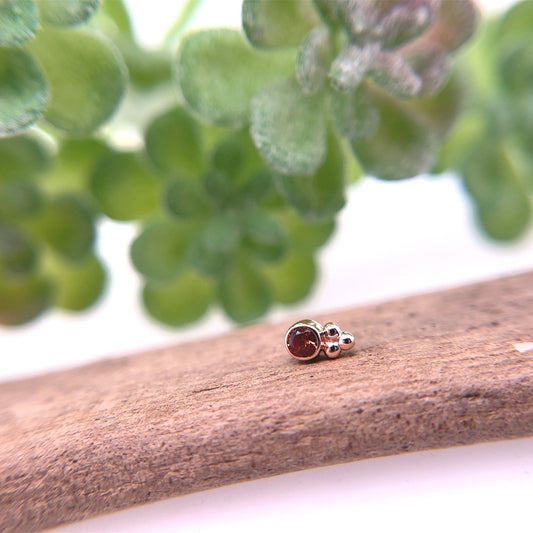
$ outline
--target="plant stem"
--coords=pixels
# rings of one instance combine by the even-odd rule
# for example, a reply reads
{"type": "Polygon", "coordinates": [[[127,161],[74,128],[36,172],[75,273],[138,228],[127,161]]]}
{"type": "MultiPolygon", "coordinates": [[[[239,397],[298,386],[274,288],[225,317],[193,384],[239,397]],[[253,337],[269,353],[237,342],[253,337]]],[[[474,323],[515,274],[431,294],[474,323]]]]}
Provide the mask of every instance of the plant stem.
{"type": "Polygon", "coordinates": [[[173,24],[165,36],[164,42],[167,46],[171,46],[175,45],[180,35],[190,21],[192,17],[203,0],[185,0],[181,10],[173,24]]]}

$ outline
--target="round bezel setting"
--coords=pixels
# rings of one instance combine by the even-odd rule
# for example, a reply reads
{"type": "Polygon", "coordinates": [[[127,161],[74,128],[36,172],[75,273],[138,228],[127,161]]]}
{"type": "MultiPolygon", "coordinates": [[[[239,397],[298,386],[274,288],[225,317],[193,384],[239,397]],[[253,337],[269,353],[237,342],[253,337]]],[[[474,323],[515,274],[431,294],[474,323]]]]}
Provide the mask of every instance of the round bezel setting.
{"type": "Polygon", "coordinates": [[[302,320],[292,325],[288,330],[285,339],[286,348],[289,354],[294,358],[300,361],[308,361],[317,357],[322,349],[321,335],[322,327],[319,323],[311,320],[302,320]]]}

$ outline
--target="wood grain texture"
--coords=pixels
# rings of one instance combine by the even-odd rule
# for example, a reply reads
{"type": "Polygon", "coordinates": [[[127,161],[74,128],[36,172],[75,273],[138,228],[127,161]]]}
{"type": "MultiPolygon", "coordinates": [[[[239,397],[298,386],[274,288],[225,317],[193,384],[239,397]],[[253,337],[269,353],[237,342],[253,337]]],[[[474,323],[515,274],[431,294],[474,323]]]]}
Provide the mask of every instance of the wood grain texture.
{"type": "Polygon", "coordinates": [[[358,348],[350,355],[303,365],[286,356],[282,343],[287,323],[271,326],[259,325],[242,329],[207,343],[192,343],[0,385],[0,531],[33,531],[142,503],[242,481],[319,466],[405,452],[533,435],[533,351],[520,352],[514,345],[533,341],[533,272],[499,280],[311,318],[338,321],[342,327],[356,333],[358,348]]]}

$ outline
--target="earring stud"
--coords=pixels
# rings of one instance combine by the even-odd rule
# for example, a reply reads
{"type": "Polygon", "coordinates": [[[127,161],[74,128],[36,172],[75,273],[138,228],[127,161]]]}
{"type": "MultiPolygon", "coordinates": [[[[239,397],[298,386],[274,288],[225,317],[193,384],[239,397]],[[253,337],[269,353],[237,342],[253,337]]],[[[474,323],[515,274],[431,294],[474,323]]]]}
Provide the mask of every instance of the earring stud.
{"type": "Polygon", "coordinates": [[[304,319],[293,324],[288,330],[285,337],[285,343],[288,353],[294,358],[300,361],[309,361],[315,359],[321,352],[325,353],[326,357],[333,359],[339,356],[342,350],[349,350],[355,345],[355,341],[354,337],[351,333],[341,330],[337,323],[329,322],[324,326],[317,322],[309,319],[304,319]]]}

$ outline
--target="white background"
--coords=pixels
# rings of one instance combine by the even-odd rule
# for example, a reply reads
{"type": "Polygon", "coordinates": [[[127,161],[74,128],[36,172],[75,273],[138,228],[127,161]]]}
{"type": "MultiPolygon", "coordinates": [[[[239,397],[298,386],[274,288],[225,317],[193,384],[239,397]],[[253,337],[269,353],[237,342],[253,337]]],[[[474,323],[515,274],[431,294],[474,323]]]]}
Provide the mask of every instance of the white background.
{"type": "MultiPolygon", "coordinates": [[[[531,502],[533,498],[533,438],[524,440],[418,453],[313,470],[214,490],[137,508],[61,528],[62,533],[87,532],[192,532],[302,530],[309,532],[330,531],[531,531],[531,502]]],[[[367,179],[352,187],[335,236],[321,253],[321,277],[313,296],[294,309],[274,309],[267,321],[311,315],[322,311],[460,284],[533,269],[533,232],[511,246],[492,243],[478,233],[473,220],[470,205],[454,176],[422,177],[394,184],[367,179]]],[[[212,311],[204,323],[181,332],[164,329],[145,316],[138,302],[139,281],[130,264],[127,249],[135,230],[131,225],[106,222],[100,230],[99,248],[111,267],[109,293],[97,307],[79,316],[53,312],[29,326],[17,329],[0,328],[0,381],[30,375],[160,345],[184,341],[197,335],[200,327],[214,335],[232,327],[219,311],[212,311]]],[[[147,43],[156,43],[178,10],[177,2],[158,0],[129,0],[140,37],[147,43]]],[[[239,0],[208,0],[193,23],[205,25],[236,25],[240,15],[239,0]]],[[[490,2],[492,8],[499,8],[510,2],[490,2]]]]}

